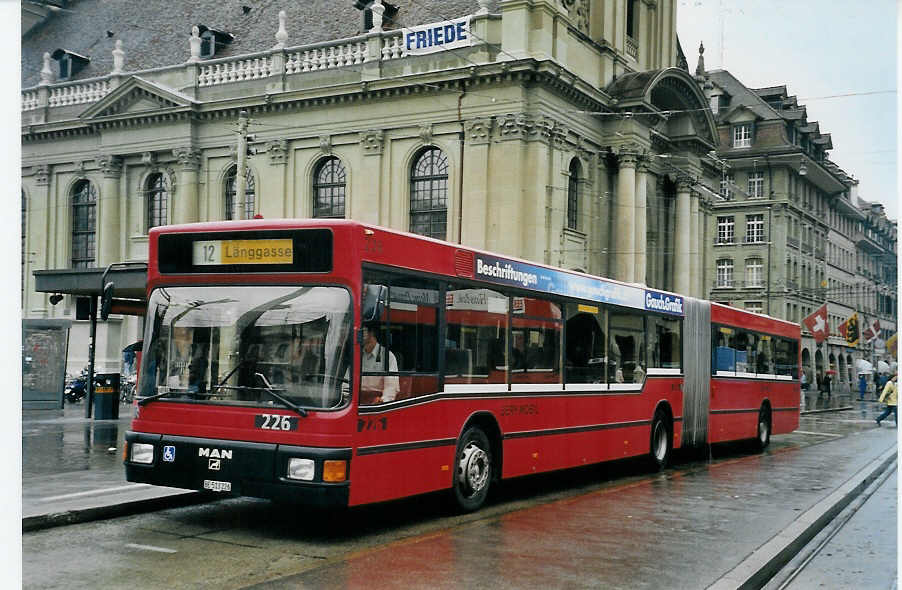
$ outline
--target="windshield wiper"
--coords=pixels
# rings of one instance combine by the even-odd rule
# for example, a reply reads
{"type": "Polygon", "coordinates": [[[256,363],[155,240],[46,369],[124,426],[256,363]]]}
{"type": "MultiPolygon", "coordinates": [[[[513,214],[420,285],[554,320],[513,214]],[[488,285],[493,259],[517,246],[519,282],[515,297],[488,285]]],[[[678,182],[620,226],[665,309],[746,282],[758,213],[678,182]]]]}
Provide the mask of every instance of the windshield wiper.
{"type": "Polygon", "coordinates": [[[187,390],[177,389],[173,389],[171,388],[166,391],[161,392],[147,397],[141,398],[137,401],[138,405],[145,405],[150,402],[155,400],[169,395],[175,393],[183,394],[188,393],[192,393],[187,390]]]}
{"type": "Polygon", "coordinates": [[[263,374],[256,372],[254,375],[262,381],[264,385],[263,391],[265,391],[274,398],[295,411],[303,417],[307,417],[308,414],[306,410],[281,396],[274,391],[270,383],[263,374]]]}

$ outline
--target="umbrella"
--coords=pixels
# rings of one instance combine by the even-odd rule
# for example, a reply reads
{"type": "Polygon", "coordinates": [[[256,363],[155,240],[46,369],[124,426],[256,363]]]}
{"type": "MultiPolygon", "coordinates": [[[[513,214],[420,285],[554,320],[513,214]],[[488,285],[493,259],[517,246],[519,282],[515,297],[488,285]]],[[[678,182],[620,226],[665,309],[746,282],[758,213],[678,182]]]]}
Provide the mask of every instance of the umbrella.
{"type": "Polygon", "coordinates": [[[872,364],[868,361],[864,359],[858,359],[856,362],[856,369],[857,373],[862,374],[871,374],[874,372],[874,368],[872,364]]]}
{"type": "Polygon", "coordinates": [[[891,372],[890,366],[886,362],[881,360],[877,364],[877,369],[879,373],[884,374],[890,374],[891,372]]]}

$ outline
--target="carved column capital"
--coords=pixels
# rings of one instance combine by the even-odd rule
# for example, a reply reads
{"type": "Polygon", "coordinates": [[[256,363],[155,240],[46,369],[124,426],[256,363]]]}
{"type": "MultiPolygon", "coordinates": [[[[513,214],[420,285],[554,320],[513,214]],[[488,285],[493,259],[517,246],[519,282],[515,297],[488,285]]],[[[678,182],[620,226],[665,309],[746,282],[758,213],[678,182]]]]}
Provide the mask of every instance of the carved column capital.
{"type": "Polygon", "coordinates": [[[631,152],[622,152],[618,154],[618,160],[619,168],[631,168],[635,169],[637,167],[638,159],[638,154],[631,152]]]}
{"type": "Polygon", "coordinates": [[[465,133],[465,141],[472,145],[478,145],[490,143],[494,120],[491,118],[476,118],[465,121],[464,125],[465,133]]]}
{"type": "Polygon", "coordinates": [[[122,162],[122,158],[119,156],[108,154],[99,154],[96,158],[96,165],[101,171],[104,178],[119,178],[121,175],[123,163],[122,162]]]}
{"type": "MultiPolygon", "coordinates": [[[[277,139],[271,141],[266,144],[266,150],[269,156],[270,163],[274,165],[283,165],[287,163],[288,149],[288,142],[284,139],[277,139]]],[[[329,138],[329,136],[321,136],[320,141],[321,149],[323,146],[323,138],[329,138]]],[[[325,153],[331,153],[331,140],[329,139],[328,147],[329,151],[325,153]]]]}
{"type": "Polygon", "coordinates": [[[675,180],[676,187],[677,193],[688,193],[692,185],[691,179],[684,177],[680,177],[675,180]]]}
{"type": "Polygon", "coordinates": [[[157,160],[155,152],[148,151],[142,153],[141,158],[141,163],[147,168],[153,168],[156,166],[157,160]]]}
{"type": "Polygon", "coordinates": [[[516,139],[527,139],[533,136],[537,133],[535,122],[531,116],[525,113],[508,113],[498,117],[498,121],[499,135],[501,140],[516,139]]]}
{"type": "Polygon", "coordinates": [[[178,160],[183,170],[195,170],[199,169],[200,163],[200,150],[191,146],[183,146],[173,149],[172,153],[178,160]]]}
{"type": "Polygon", "coordinates": [[[50,175],[50,166],[46,164],[42,164],[34,167],[33,169],[34,171],[35,181],[38,186],[45,186],[49,185],[50,175]]]}
{"type": "Polygon", "coordinates": [[[383,150],[384,136],[384,131],[380,130],[368,130],[368,131],[360,133],[359,140],[365,155],[381,155],[383,150]]]}

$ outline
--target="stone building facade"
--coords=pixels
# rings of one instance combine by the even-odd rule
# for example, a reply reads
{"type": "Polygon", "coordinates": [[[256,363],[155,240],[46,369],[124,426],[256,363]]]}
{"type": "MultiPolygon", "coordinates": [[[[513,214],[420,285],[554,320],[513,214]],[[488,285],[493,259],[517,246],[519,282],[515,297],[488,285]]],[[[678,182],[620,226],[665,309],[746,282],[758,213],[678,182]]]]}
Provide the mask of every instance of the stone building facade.
{"type": "Polygon", "coordinates": [[[896,245],[896,222],[887,219],[881,207],[863,201],[858,194],[858,182],[829,159],[832,140],[828,133],[822,133],[818,123],[808,121],[806,108],[782,86],[754,89],[746,87],[728,71],[705,71],[701,63],[695,75],[706,92],[718,126],[719,142],[717,154],[722,161],[719,183],[722,198],[713,202],[708,223],[710,257],[706,257],[709,299],[798,322],[827,303],[831,335],[818,345],[803,326],[802,363],[812,381],[834,370],[833,383],[846,389],[855,381],[855,362],[862,357],[876,365],[878,360],[891,360],[883,345],[897,328],[896,245]],[[874,342],[850,348],[839,332],[839,325],[857,311],[869,324],[878,319],[883,333],[874,342]]]}
{"type": "MultiPolygon", "coordinates": [[[[24,243],[24,312],[31,318],[73,318],[77,302],[68,297],[54,307],[45,293],[34,292],[33,270],[103,267],[113,262],[147,260],[147,230],[154,225],[229,219],[235,194],[237,124],[241,110],[249,115],[248,212],[266,217],[344,216],[523,258],[704,297],[710,184],[719,170],[709,154],[717,144],[717,130],[701,88],[685,68],[675,35],[677,0],[559,0],[339,2],[245,4],[230,0],[194,3],[190,16],[174,14],[157,1],[110,3],[86,0],[33,26],[23,39],[22,164],[24,243]],[[419,53],[404,32],[424,31],[463,17],[469,41],[456,48],[419,53]]],[[[114,316],[98,332],[98,370],[116,370],[119,349],[140,337],[140,319],[114,316]]],[[[83,346],[70,346],[69,370],[81,368],[87,355],[83,346]]],[[[75,322],[73,341],[87,338],[87,323],[75,322]]]]}

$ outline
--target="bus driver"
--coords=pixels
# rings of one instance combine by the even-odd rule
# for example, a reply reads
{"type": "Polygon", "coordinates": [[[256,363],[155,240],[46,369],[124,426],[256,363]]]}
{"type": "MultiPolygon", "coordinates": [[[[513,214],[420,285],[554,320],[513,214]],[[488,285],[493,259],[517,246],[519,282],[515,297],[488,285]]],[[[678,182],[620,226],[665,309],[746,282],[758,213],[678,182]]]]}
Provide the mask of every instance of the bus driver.
{"type": "Polygon", "coordinates": [[[394,401],[400,388],[399,384],[397,359],[393,353],[389,351],[377,341],[374,330],[372,326],[364,326],[363,331],[362,369],[363,375],[361,381],[361,403],[365,405],[394,401]],[[388,372],[396,375],[367,375],[367,373],[385,373],[384,362],[382,356],[388,354],[388,372]]]}

